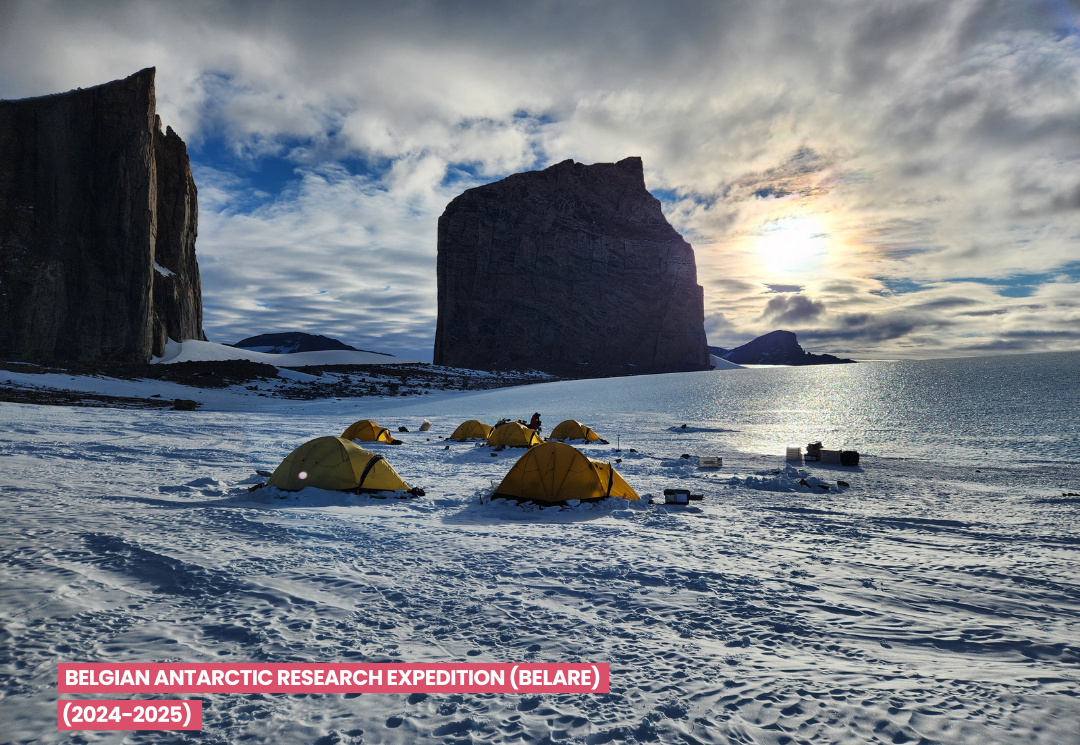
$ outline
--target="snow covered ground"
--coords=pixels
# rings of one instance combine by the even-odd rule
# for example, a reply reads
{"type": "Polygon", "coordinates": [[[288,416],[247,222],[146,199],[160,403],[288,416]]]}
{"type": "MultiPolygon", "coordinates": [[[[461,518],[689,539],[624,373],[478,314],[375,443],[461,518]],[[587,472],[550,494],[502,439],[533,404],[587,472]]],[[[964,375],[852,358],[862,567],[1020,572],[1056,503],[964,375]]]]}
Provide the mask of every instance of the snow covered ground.
{"type": "Polygon", "coordinates": [[[741,369],[744,367],[715,355],[710,354],[710,364],[712,364],[715,370],[720,370],[741,369]]]}
{"type": "MultiPolygon", "coordinates": [[[[387,396],[396,396],[412,400],[444,390],[483,390],[551,380],[552,376],[538,371],[524,372],[506,371],[492,372],[460,369],[423,364],[371,363],[323,368],[305,368],[309,373],[281,366],[268,377],[259,369],[223,370],[236,362],[194,360],[195,365],[210,361],[210,368],[192,370],[183,365],[146,368],[162,375],[147,374],[146,369],[102,366],[93,374],[14,363],[0,370],[0,399],[20,403],[37,403],[82,398],[85,405],[90,405],[89,397],[124,399],[111,402],[116,406],[133,405],[142,408],[155,404],[170,406],[175,399],[195,400],[200,409],[220,411],[250,411],[277,405],[255,399],[285,399],[323,400],[328,408],[341,408],[344,399],[352,409],[387,396]]],[[[266,355],[275,358],[302,357],[302,354],[266,355]]]]}
{"type": "MultiPolygon", "coordinates": [[[[1080,545],[1077,514],[1078,468],[1067,461],[933,459],[866,448],[860,469],[809,465],[789,471],[769,439],[724,410],[694,419],[684,431],[671,414],[626,404],[648,380],[610,379],[407,399],[301,402],[249,397],[237,390],[198,392],[206,409],[190,412],[95,409],[0,404],[0,492],[4,500],[0,562],[0,737],[3,742],[179,742],[196,737],[55,731],[57,661],[610,661],[612,693],[603,695],[306,696],[205,695],[203,742],[392,743],[433,742],[892,743],[1071,743],[1080,731],[1080,545]],[[638,493],[658,494],[665,486],[689,487],[706,498],[690,507],[642,506],[572,512],[479,503],[516,460],[517,452],[441,441],[469,413],[527,415],[544,400],[547,429],[571,409],[619,413],[582,419],[613,444],[583,447],[590,456],[612,461],[638,493]],[[374,445],[407,481],[428,490],[425,499],[394,501],[303,492],[296,496],[246,489],[307,438],[338,433],[361,416],[408,429],[400,446],[374,445]],[[682,454],[724,456],[720,471],[703,470],[682,454]],[[424,417],[434,424],[429,433],[415,431],[424,417]]],[[[854,375],[859,372],[745,370],[699,376],[854,375]]]]}
{"type": "Polygon", "coordinates": [[[345,350],[329,350],[314,352],[306,352],[283,355],[238,348],[227,345],[197,340],[187,340],[183,342],[176,342],[170,339],[161,358],[154,358],[153,362],[162,364],[181,362],[205,361],[246,360],[281,366],[286,365],[293,367],[330,365],[397,364],[410,364],[416,361],[373,352],[345,350]]]}

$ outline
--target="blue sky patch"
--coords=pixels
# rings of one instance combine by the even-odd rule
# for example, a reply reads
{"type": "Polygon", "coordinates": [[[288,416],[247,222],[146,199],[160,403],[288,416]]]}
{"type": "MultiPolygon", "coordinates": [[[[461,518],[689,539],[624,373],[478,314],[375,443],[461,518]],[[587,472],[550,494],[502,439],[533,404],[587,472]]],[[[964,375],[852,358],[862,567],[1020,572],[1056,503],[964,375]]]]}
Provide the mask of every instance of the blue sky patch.
{"type": "Polygon", "coordinates": [[[871,294],[880,295],[900,295],[927,289],[928,285],[909,280],[895,279],[887,279],[879,277],[873,277],[878,281],[885,285],[885,289],[871,291],[871,294]]]}
{"type": "Polygon", "coordinates": [[[1058,277],[1064,276],[1070,281],[1080,281],[1080,262],[1072,262],[1063,266],[1057,271],[1045,273],[1020,274],[1005,278],[983,278],[971,277],[953,280],[959,282],[974,282],[993,286],[997,288],[998,294],[1005,297],[1016,298],[1029,297],[1042,285],[1047,283],[1058,277]]]}

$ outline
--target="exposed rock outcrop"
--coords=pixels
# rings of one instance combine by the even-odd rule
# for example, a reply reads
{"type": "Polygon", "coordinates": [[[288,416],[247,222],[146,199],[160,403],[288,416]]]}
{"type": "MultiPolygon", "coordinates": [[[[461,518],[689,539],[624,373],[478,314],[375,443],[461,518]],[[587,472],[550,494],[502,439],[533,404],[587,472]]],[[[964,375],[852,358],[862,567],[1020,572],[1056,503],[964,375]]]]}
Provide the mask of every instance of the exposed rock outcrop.
{"type": "Polygon", "coordinates": [[[704,329],[703,290],[697,283],[694,250],[665,220],[659,202],[645,188],[641,159],[634,157],[617,162],[586,165],[568,160],[541,171],[524,173],[464,192],[447,206],[438,227],[438,322],[434,354],[435,364],[486,369],[536,369],[574,377],[628,373],[646,373],[710,369],[704,329]]]}
{"type": "MultiPolygon", "coordinates": [[[[282,332],[276,333],[262,334],[244,339],[232,345],[232,347],[256,350],[264,353],[283,354],[333,350],[360,351],[371,351],[361,350],[330,337],[300,332],[282,332]]],[[[371,352],[375,354],[386,354],[379,352],[371,352]]]]}
{"type": "Polygon", "coordinates": [[[197,226],[197,194],[184,144],[170,128],[163,134],[156,111],[153,67],[120,81],[55,95],[0,103],[0,358],[35,362],[98,361],[145,362],[164,351],[165,340],[203,339],[201,287],[195,253],[197,226]]]}
{"type": "Polygon", "coordinates": [[[827,354],[814,354],[805,352],[800,345],[794,332],[783,330],[776,330],[755,339],[726,353],[722,358],[740,365],[751,364],[784,365],[809,365],[853,363],[852,359],[843,359],[827,354]]]}

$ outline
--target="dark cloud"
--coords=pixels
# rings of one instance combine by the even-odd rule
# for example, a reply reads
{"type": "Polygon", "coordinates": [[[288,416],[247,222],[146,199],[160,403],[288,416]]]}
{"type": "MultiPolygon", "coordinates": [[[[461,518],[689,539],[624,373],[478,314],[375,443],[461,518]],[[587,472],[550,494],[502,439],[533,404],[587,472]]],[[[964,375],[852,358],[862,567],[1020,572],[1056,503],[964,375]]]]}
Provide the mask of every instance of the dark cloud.
{"type": "Polygon", "coordinates": [[[838,280],[831,280],[824,283],[821,288],[821,292],[833,293],[843,295],[853,295],[864,291],[864,289],[854,282],[838,280]]]}
{"type": "Polygon", "coordinates": [[[916,303],[909,307],[921,310],[940,310],[979,304],[980,301],[967,297],[949,296],[932,299],[916,303]]]}
{"type": "Polygon", "coordinates": [[[1067,115],[1050,115],[1016,110],[1010,106],[991,102],[982,112],[970,131],[974,135],[988,142],[996,141],[1004,145],[1019,145],[1034,141],[1047,141],[1070,146],[1073,150],[1080,142],[1080,123],[1067,115]]]}
{"type": "Polygon", "coordinates": [[[979,0],[971,5],[957,29],[955,40],[957,51],[961,52],[994,33],[1000,25],[1000,14],[1005,10],[1009,4],[1008,0],[979,0]]]}
{"type": "Polygon", "coordinates": [[[704,325],[707,337],[711,340],[719,339],[735,331],[733,326],[723,313],[711,313],[706,315],[704,325]]]}
{"type": "Polygon", "coordinates": [[[782,294],[771,298],[766,305],[762,316],[773,323],[783,325],[800,325],[820,317],[825,311],[825,306],[823,302],[813,300],[807,296],[782,294]]]}
{"type": "Polygon", "coordinates": [[[1080,184],[1077,184],[1063,193],[1059,193],[1054,195],[1051,200],[1051,209],[1056,212],[1080,210],[1080,184]]]}
{"type": "Polygon", "coordinates": [[[829,329],[815,329],[805,332],[808,339],[818,343],[840,341],[876,344],[899,339],[917,332],[932,329],[940,329],[948,325],[947,321],[911,313],[850,313],[840,315],[837,319],[837,327],[829,329]]]}
{"type": "Polygon", "coordinates": [[[715,278],[709,281],[710,285],[717,288],[723,292],[732,295],[744,295],[759,292],[761,285],[754,283],[741,280],[726,278],[715,278]]]}
{"type": "Polygon", "coordinates": [[[822,174],[832,167],[834,161],[803,145],[780,164],[761,172],[746,173],[721,186],[719,190],[725,202],[735,202],[751,199],[784,198],[792,195],[803,198],[825,195],[830,188],[822,182],[822,174]]]}
{"type": "Polygon", "coordinates": [[[990,316],[1003,315],[1011,311],[1010,309],[1004,308],[997,308],[995,309],[990,309],[974,311],[967,311],[956,314],[959,316],[980,317],[986,317],[990,316]]]}
{"type": "Polygon", "coordinates": [[[1010,331],[1000,335],[1008,339],[1020,339],[1038,341],[1061,340],[1059,339],[1075,340],[1080,339],[1080,329],[1073,328],[1063,329],[1031,329],[1029,328],[1010,331]]]}
{"type": "Polygon", "coordinates": [[[800,293],[804,288],[800,285],[792,285],[767,283],[766,285],[769,289],[771,293],[792,293],[796,294],[800,293]]]}
{"type": "Polygon", "coordinates": [[[959,345],[958,351],[977,352],[987,352],[1010,353],[1032,351],[1032,347],[1029,341],[1023,340],[1011,340],[995,339],[990,341],[973,344],[959,345]]]}
{"type": "Polygon", "coordinates": [[[1006,307],[998,307],[985,309],[965,311],[956,314],[957,317],[978,317],[995,316],[1021,312],[1034,312],[1041,311],[1049,307],[1044,304],[1026,304],[1006,307]]]}
{"type": "Polygon", "coordinates": [[[1020,333],[1004,334],[989,340],[971,344],[958,345],[957,349],[963,351],[987,353],[988,352],[1008,353],[1025,352],[1037,353],[1047,351],[1049,344],[1062,341],[1071,342],[1080,342],[1080,331],[1072,330],[1036,330],[1032,329],[1020,333]]]}
{"type": "Polygon", "coordinates": [[[933,35],[929,32],[949,10],[947,4],[933,0],[922,2],[898,2],[868,3],[860,6],[864,13],[855,24],[846,53],[848,84],[852,92],[857,94],[875,86],[889,85],[906,72],[905,59],[912,49],[930,42],[933,35]]]}
{"type": "Polygon", "coordinates": [[[926,217],[891,218],[884,224],[868,226],[866,241],[874,245],[881,256],[891,260],[910,260],[923,254],[939,252],[944,247],[937,239],[937,220],[926,217]]]}

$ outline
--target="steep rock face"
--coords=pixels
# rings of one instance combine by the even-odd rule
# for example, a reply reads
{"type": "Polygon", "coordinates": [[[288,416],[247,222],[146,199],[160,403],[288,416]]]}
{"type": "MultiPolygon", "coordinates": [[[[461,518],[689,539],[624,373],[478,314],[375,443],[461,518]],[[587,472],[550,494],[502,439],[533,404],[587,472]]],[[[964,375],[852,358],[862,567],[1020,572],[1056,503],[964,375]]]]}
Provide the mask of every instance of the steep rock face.
{"type": "Polygon", "coordinates": [[[645,188],[641,158],[628,158],[617,163],[586,165],[568,160],[541,171],[516,174],[498,182],[468,190],[452,201],[440,217],[438,232],[438,322],[434,354],[435,364],[477,368],[530,368],[576,376],[710,369],[703,323],[703,289],[697,284],[694,251],[665,220],[658,201],[645,188]]]}
{"type": "Polygon", "coordinates": [[[203,340],[201,282],[195,251],[198,217],[197,191],[191,172],[185,142],[169,127],[162,135],[159,117],[155,117],[154,145],[157,176],[157,228],[154,256],[155,264],[154,283],[153,354],[161,357],[167,338],[182,341],[193,338],[203,340]]]}
{"type": "Polygon", "coordinates": [[[784,330],[776,330],[755,339],[726,353],[723,358],[738,364],[799,365],[810,365],[848,363],[855,362],[849,359],[843,359],[827,354],[814,354],[805,352],[797,340],[796,333],[784,330]]]}
{"type": "Polygon", "coordinates": [[[144,362],[164,349],[165,333],[176,339],[202,338],[200,286],[194,252],[197,217],[196,195],[183,142],[171,132],[163,135],[155,113],[154,69],[150,68],[123,80],[61,94],[0,103],[0,358],[34,361],[101,360],[144,362]],[[155,271],[155,260],[164,272],[155,271]]]}

